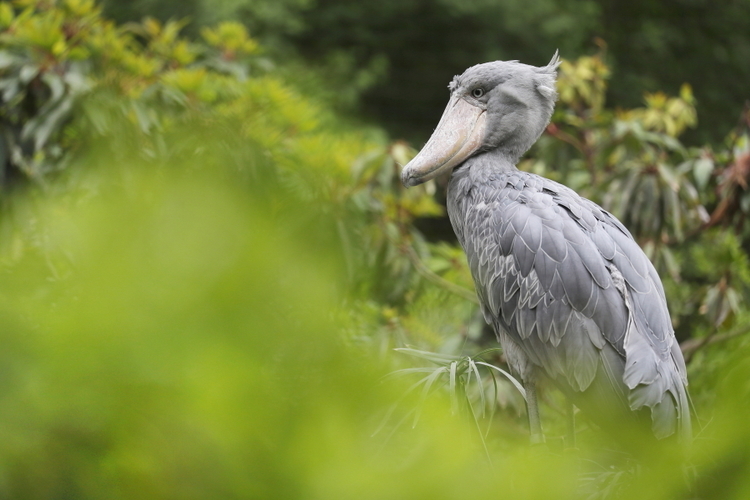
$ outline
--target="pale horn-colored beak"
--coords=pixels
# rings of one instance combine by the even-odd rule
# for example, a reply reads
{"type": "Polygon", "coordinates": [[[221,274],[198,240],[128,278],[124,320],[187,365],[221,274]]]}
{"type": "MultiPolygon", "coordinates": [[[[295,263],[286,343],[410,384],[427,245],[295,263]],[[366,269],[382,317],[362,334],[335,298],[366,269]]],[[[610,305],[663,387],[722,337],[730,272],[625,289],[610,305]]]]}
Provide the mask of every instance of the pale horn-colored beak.
{"type": "Polygon", "coordinates": [[[486,114],[485,110],[468,102],[460,97],[453,96],[449,102],[435,131],[422,149],[404,168],[401,175],[402,183],[407,187],[412,187],[427,181],[451,169],[462,162],[474,153],[481,145],[485,135],[486,119],[486,114]]]}

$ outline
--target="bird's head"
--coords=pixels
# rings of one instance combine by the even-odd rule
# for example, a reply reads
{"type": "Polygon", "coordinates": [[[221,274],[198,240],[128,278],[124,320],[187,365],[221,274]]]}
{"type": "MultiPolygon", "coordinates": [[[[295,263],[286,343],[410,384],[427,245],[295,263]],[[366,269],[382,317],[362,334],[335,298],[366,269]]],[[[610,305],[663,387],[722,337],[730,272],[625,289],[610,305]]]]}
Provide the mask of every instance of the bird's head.
{"type": "Polygon", "coordinates": [[[560,61],[556,52],[549,64],[543,67],[536,67],[513,61],[495,61],[474,66],[454,78],[449,87],[451,94],[450,100],[437,127],[423,149],[402,170],[402,181],[407,188],[420,184],[454,168],[473,155],[480,152],[501,149],[507,159],[514,162],[531,147],[543,132],[551,117],[557,96],[555,88],[556,71],[560,61]]]}

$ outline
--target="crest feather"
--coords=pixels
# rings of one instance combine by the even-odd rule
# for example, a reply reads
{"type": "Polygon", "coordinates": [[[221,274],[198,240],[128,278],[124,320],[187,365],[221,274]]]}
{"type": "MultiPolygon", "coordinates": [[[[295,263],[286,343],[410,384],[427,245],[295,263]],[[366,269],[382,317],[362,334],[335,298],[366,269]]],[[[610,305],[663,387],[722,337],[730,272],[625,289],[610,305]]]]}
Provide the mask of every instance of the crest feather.
{"type": "Polygon", "coordinates": [[[559,56],[559,50],[557,50],[548,64],[543,67],[535,68],[538,75],[536,79],[536,88],[545,98],[554,103],[558,97],[555,84],[557,75],[557,70],[561,63],[561,60],[559,56]]]}
{"type": "Polygon", "coordinates": [[[559,50],[556,50],[551,60],[546,66],[537,68],[537,72],[542,73],[554,74],[557,70],[561,63],[561,60],[559,56],[559,50]]]}

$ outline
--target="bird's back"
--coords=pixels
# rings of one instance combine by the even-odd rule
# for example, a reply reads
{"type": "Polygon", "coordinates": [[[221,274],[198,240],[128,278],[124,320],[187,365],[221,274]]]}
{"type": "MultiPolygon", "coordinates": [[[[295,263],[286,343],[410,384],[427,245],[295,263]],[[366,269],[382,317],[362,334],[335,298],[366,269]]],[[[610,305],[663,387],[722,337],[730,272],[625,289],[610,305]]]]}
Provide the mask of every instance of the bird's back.
{"type": "Polygon", "coordinates": [[[647,407],[651,409],[652,428],[656,437],[666,437],[679,429],[684,436],[690,435],[690,418],[686,388],[687,382],[684,360],[674,336],[661,281],[653,266],[624,226],[612,215],[568,188],[545,178],[514,169],[473,175],[469,167],[454,170],[448,192],[448,212],[455,231],[466,253],[486,321],[516,343],[531,363],[560,385],[585,412],[589,400],[642,412],[647,407]]]}

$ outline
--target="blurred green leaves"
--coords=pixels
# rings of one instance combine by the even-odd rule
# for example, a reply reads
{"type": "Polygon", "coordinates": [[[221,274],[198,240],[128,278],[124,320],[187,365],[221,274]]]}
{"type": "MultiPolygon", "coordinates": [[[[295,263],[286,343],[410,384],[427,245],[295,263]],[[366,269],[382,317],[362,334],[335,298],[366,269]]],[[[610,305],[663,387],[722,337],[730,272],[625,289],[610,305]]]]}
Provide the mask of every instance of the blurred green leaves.
{"type": "MultiPolygon", "coordinates": [[[[185,171],[148,169],[135,162],[91,176],[87,182],[103,194],[87,200],[48,198],[29,222],[45,235],[43,253],[30,252],[4,272],[0,309],[3,324],[2,389],[0,397],[1,495],[18,498],[78,497],[203,498],[210,496],[245,498],[350,498],[367,490],[369,498],[427,496],[451,485],[449,469],[476,481],[486,465],[461,442],[471,442],[470,434],[438,407],[423,410],[426,420],[450,430],[436,441],[427,427],[387,441],[370,437],[383,410],[402,389],[377,382],[384,369],[343,343],[333,316],[341,273],[312,227],[291,234],[248,194],[253,192],[234,175],[197,165],[185,171]],[[65,259],[69,272],[57,279],[48,271],[48,256],[65,259]],[[116,175],[128,171],[127,185],[116,175]]],[[[277,191],[278,203],[294,202],[277,191]]]]}
{"type": "Polygon", "coordinates": [[[689,86],[677,97],[649,94],[642,109],[612,110],[604,100],[610,71],[600,55],[564,62],[560,82],[561,102],[553,124],[523,167],[553,177],[602,202],[627,223],[662,272],[676,327],[692,357],[691,384],[702,423],[692,461],[698,476],[691,491],[678,450],[645,443],[639,465],[607,452],[607,439],[582,427],[579,455],[560,455],[561,399],[541,389],[550,450],[527,450],[521,396],[507,377],[490,377],[504,361],[483,329],[464,256],[454,243],[430,240],[414,226],[445,214],[434,182],[405,192],[397,174],[416,151],[403,141],[389,143],[382,132],[353,125],[301,90],[316,82],[288,83],[295,66],[275,66],[262,58],[263,48],[236,22],[205,28],[194,41],[180,36],[184,22],[147,20],[122,26],[103,20],[92,1],[0,3],[0,79],[3,175],[0,246],[0,497],[21,498],[354,498],[457,498],[506,494],[514,498],[600,498],[605,495],[656,498],[712,497],[744,498],[748,492],[746,379],[749,266],[747,259],[747,129],[740,125],[721,148],[686,149],[678,137],[696,118],[689,86]],[[407,347],[438,366],[415,366],[391,349],[407,347]],[[382,377],[400,367],[404,380],[382,377]],[[451,415],[451,404],[468,410],[451,415]]]}
{"type": "MultiPolygon", "coordinates": [[[[179,33],[186,22],[169,21],[163,24],[152,18],[120,27],[102,18],[93,1],[71,1],[53,2],[17,2],[17,16],[9,4],[3,4],[8,26],[0,36],[0,88],[4,104],[0,125],[4,143],[2,160],[4,177],[8,178],[18,171],[44,185],[46,175],[65,167],[66,153],[80,144],[77,135],[80,129],[67,127],[74,116],[86,115],[91,108],[85,101],[98,92],[114,92],[114,97],[125,97],[120,110],[149,134],[152,127],[165,128],[197,107],[227,103],[242,93],[241,85],[247,78],[251,64],[248,57],[258,51],[257,44],[240,24],[231,21],[202,31],[208,45],[201,45],[182,38],[179,33]],[[154,115],[147,107],[171,105],[173,113],[168,116],[154,115]]],[[[107,121],[95,110],[90,118],[101,133],[107,121]]]]}

